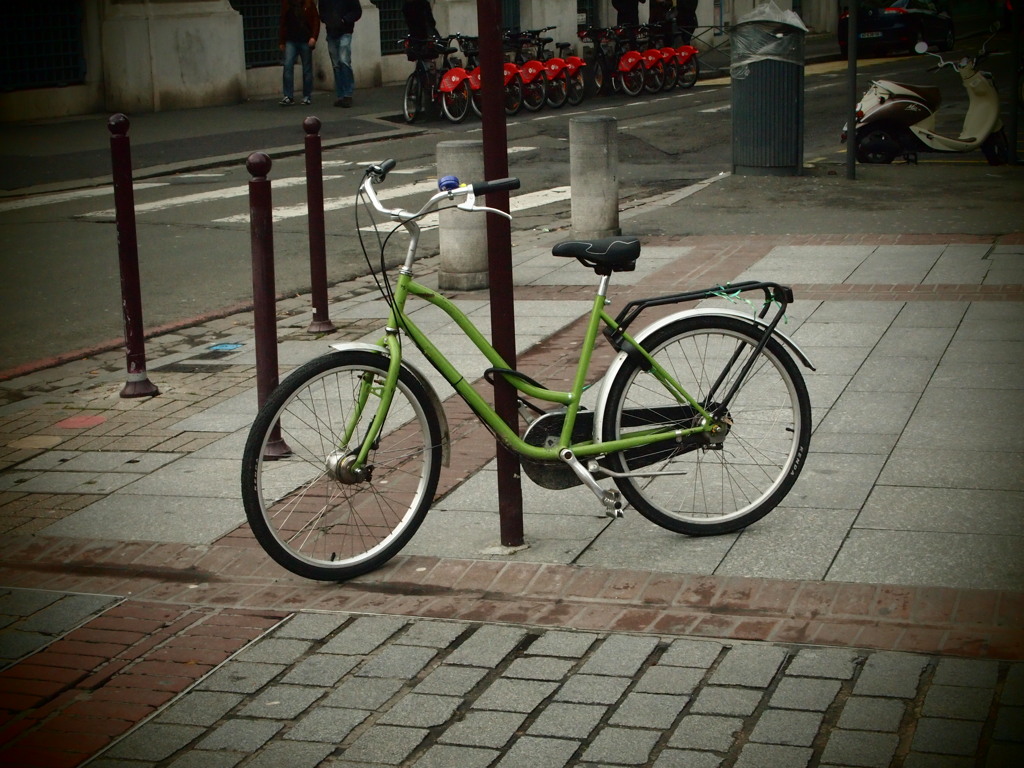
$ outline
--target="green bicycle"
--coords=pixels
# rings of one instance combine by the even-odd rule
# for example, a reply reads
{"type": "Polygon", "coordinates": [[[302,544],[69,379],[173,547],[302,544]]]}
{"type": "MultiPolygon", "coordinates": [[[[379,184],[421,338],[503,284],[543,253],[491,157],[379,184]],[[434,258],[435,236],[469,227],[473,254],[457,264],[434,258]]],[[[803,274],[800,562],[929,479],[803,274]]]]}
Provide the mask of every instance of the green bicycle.
{"type": "Polygon", "coordinates": [[[599,281],[571,391],[553,391],[507,365],[478,329],[450,300],[413,279],[421,217],[441,206],[506,214],[476,203],[488,191],[517,189],[518,178],[462,185],[448,176],[418,212],[383,207],[374,190],[396,163],[392,159],[368,168],[359,190],[369,205],[406,229],[410,236],[405,262],[393,287],[386,279],[381,289],[391,311],[379,343],[344,343],[293,371],[267,400],[254,421],[242,457],[242,493],[247,518],[260,545],[283,567],[306,578],[343,581],[378,567],[402,550],[426,517],[450,449],[447,421],[437,395],[419,370],[402,357],[403,336],[411,340],[492,432],[519,456],[529,477],[546,488],[565,488],[581,484],[593,491],[611,516],[619,517],[627,502],[651,521],[672,531],[697,536],[737,531],[767,515],[791,489],[805,462],[811,434],[811,408],[806,386],[794,358],[813,369],[803,352],[776,328],[793,296],[787,286],[754,281],[631,302],[614,318],[605,311],[611,274],[633,269],[640,252],[639,240],[624,237],[559,243],[552,255],[575,258],[598,274],[599,281]],[[522,435],[511,429],[405,312],[408,297],[426,300],[448,314],[491,364],[484,376],[507,379],[536,415],[522,435]],[[700,307],[677,312],[633,334],[628,329],[646,308],[760,290],[765,303],[754,316],[729,308],[700,307]],[[580,406],[593,350],[600,328],[618,353],[603,377],[594,410],[580,406]],[[267,453],[267,443],[281,438],[288,448],[267,453]],[[528,401],[550,404],[546,411],[528,401]],[[610,478],[617,489],[600,485],[610,478]]]}

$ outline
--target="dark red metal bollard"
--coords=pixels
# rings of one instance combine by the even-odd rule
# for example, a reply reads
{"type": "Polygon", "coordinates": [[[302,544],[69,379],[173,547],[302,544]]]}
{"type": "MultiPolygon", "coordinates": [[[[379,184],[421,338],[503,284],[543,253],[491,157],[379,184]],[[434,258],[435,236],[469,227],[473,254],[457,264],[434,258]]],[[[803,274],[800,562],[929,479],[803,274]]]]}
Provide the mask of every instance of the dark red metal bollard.
{"type": "Polygon", "coordinates": [[[148,378],[146,364],[135,216],[130,140],[127,135],[130,125],[128,118],[119,112],[108,119],[108,129],[112,135],[110,140],[122,300],[127,371],[127,381],[120,393],[121,398],[145,397],[159,395],[159,390],[148,378]]]}
{"type": "Polygon", "coordinates": [[[312,301],[314,310],[312,321],[307,331],[311,333],[325,333],[337,330],[329,318],[327,288],[325,225],[321,140],[319,134],[321,122],[318,118],[311,116],[304,119],[303,126],[306,133],[305,140],[305,154],[307,185],[307,200],[312,301]]]}
{"type": "MultiPolygon", "coordinates": [[[[258,406],[262,407],[278,384],[278,371],[273,232],[271,186],[268,177],[272,164],[267,154],[256,152],[247,157],[246,166],[252,177],[249,183],[250,221],[253,282],[255,346],[257,374],[257,390],[258,406]]],[[[280,458],[290,455],[291,450],[280,435],[280,425],[276,424],[265,449],[267,458],[280,458]]]]}

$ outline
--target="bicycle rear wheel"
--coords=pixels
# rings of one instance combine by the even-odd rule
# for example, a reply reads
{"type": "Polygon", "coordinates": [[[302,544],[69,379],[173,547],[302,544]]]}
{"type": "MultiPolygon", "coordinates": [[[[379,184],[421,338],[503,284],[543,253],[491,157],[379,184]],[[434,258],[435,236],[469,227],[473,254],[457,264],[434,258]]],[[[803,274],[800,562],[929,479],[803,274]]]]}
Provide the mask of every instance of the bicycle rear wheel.
{"type": "MultiPolygon", "coordinates": [[[[609,457],[613,470],[637,475],[614,479],[625,498],[643,515],[665,529],[696,536],[738,531],[769,513],[788,493],[801,471],[808,449],[811,430],[810,400],[800,370],[782,346],[774,337],[765,345],[720,419],[721,431],[620,452],[609,457]]],[[[642,343],[655,359],[698,403],[714,413],[760,339],[760,331],[747,321],[729,317],[690,317],[674,322],[654,333],[642,343]]],[[[703,417],[692,406],[678,404],[640,360],[625,363],[612,382],[602,424],[602,440],[611,440],[658,425],[662,428],[699,426],[703,417]]]]}
{"type": "Polygon", "coordinates": [[[407,123],[413,123],[423,114],[424,96],[422,80],[418,72],[414,72],[407,77],[403,95],[403,117],[407,123]]]}
{"type": "Polygon", "coordinates": [[[371,449],[363,474],[350,471],[350,463],[375,415],[388,368],[386,355],[360,350],[330,353],[307,363],[288,376],[263,405],[249,433],[242,460],[242,496],[246,515],[257,541],[278,564],[303,577],[327,581],[345,580],[377,568],[400,551],[420,526],[432,502],[437,485],[442,457],[440,423],[421,381],[403,368],[381,437],[371,449]],[[266,456],[266,446],[276,435],[276,424],[291,454],[279,459],[266,456]]]}

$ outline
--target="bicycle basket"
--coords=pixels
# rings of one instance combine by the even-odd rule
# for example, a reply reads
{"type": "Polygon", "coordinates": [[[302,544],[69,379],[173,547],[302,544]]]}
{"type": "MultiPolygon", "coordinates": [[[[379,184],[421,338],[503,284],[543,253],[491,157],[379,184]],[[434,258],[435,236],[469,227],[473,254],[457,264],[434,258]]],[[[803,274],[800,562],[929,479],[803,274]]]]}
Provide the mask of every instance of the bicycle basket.
{"type": "Polygon", "coordinates": [[[427,60],[436,59],[440,54],[440,50],[437,44],[433,41],[411,40],[406,39],[404,44],[407,60],[412,61],[427,60]]]}

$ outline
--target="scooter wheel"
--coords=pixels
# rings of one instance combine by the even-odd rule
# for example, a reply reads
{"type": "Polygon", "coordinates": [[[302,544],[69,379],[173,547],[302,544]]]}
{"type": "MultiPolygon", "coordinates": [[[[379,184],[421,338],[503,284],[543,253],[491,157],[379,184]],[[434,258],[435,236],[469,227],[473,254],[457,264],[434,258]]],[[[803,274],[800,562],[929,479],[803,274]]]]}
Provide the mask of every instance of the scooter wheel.
{"type": "Polygon", "coordinates": [[[902,152],[901,144],[894,132],[884,127],[872,127],[858,133],[856,154],[859,162],[869,164],[889,164],[902,152]]]}
{"type": "Polygon", "coordinates": [[[1001,165],[1006,164],[1009,160],[1009,150],[1008,141],[1004,129],[1000,128],[999,130],[992,133],[988,136],[981,146],[981,150],[989,165],[1001,165]]]}

